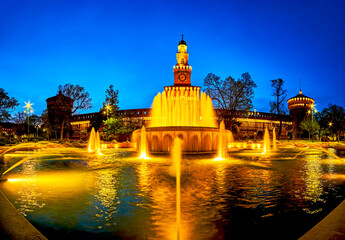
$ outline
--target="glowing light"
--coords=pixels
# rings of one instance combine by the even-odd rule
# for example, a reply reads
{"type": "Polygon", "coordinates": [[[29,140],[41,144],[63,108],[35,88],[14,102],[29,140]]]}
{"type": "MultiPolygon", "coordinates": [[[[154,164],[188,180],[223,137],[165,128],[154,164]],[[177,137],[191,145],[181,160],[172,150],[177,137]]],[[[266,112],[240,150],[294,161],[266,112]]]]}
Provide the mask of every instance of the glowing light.
{"type": "Polygon", "coordinates": [[[141,130],[141,138],[140,151],[140,155],[139,159],[149,159],[149,158],[146,154],[147,147],[146,138],[146,129],[144,125],[141,130]]]}
{"type": "Polygon", "coordinates": [[[150,127],[175,126],[192,126],[213,127],[217,127],[215,119],[215,115],[211,99],[205,92],[200,92],[199,94],[200,88],[191,88],[167,87],[162,93],[158,93],[153,101],[150,127]]]}

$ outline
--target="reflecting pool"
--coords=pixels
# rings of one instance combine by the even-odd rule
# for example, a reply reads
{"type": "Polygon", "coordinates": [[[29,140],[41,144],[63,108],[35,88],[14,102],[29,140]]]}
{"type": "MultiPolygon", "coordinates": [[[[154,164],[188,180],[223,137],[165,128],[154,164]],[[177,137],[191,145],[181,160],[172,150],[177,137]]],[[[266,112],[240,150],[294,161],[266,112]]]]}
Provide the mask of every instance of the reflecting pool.
{"type": "MultiPolygon", "coordinates": [[[[6,174],[8,181],[0,183],[0,189],[20,212],[49,239],[176,239],[176,186],[174,165],[170,157],[153,157],[149,159],[136,159],[134,152],[117,149],[104,149],[101,156],[76,148],[55,147],[12,151],[3,155],[0,161],[1,172],[21,159],[28,157],[26,161],[6,174]]],[[[181,165],[181,199],[180,212],[181,239],[297,239],[337,206],[344,199],[345,187],[345,160],[327,153],[333,149],[325,151],[319,148],[287,145],[281,146],[279,151],[265,155],[248,150],[231,153],[229,157],[219,161],[204,157],[183,157],[181,165]]]]}

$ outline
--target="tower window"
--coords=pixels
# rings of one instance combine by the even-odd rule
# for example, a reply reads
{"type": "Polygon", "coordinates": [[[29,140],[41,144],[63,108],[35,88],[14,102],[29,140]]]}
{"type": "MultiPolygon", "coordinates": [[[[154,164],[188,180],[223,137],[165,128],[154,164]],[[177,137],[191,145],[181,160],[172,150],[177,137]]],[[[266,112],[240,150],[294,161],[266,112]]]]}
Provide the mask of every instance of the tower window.
{"type": "Polygon", "coordinates": [[[184,64],[184,59],[182,57],[181,62],[181,64],[184,64]]]}

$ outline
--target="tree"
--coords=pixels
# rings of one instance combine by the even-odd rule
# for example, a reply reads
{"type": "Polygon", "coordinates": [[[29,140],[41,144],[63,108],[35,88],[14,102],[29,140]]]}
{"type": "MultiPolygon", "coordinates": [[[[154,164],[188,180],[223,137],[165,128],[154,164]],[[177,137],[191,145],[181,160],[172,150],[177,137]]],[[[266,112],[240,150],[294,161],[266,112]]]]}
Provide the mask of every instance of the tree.
{"type": "Polygon", "coordinates": [[[108,141],[109,140],[109,136],[112,136],[114,140],[115,139],[117,134],[121,134],[123,130],[123,125],[122,121],[119,118],[111,117],[107,119],[104,122],[103,132],[105,132],[107,136],[108,141]]]}
{"type": "Polygon", "coordinates": [[[21,136],[26,132],[25,128],[27,116],[24,112],[18,112],[16,113],[15,114],[13,118],[12,116],[12,122],[14,122],[16,124],[14,128],[14,130],[17,136],[21,136]]]}
{"type": "Polygon", "coordinates": [[[345,111],[343,107],[334,104],[330,104],[329,103],[328,108],[325,108],[318,114],[317,119],[320,124],[322,129],[327,129],[333,134],[337,135],[338,142],[340,139],[340,135],[345,132],[345,111]]]}
{"type": "MultiPolygon", "coordinates": [[[[269,102],[270,107],[270,111],[271,113],[275,113],[279,115],[282,114],[286,114],[286,101],[287,93],[286,95],[287,90],[284,89],[284,82],[285,81],[280,78],[279,79],[271,80],[272,94],[275,98],[275,100],[269,102]]],[[[282,120],[280,117],[280,122],[278,134],[279,139],[282,131],[282,120]]]]}
{"type": "Polygon", "coordinates": [[[318,132],[320,128],[320,127],[317,121],[309,118],[310,117],[306,117],[300,124],[300,128],[303,130],[308,131],[309,135],[309,141],[310,139],[310,135],[312,135],[318,132]]]}
{"type": "Polygon", "coordinates": [[[60,93],[67,97],[71,98],[74,102],[73,103],[73,107],[72,114],[76,113],[79,110],[84,110],[91,109],[92,107],[92,100],[89,95],[89,93],[85,91],[84,87],[82,87],[77,84],[78,85],[65,84],[64,86],[60,85],[59,84],[58,91],[58,95],[60,93]]]}
{"type": "Polygon", "coordinates": [[[249,73],[243,73],[240,78],[236,80],[230,76],[229,76],[223,80],[219,77],[212,73],[209,73],[204,80],[204,89],[206,93],[210,96],[213,101],[214,107],[223,110],[220,118],[228,118],[230,125],[230,129],[232,129],[232,125],[236,118],[235,113],[236,110],[250,110],[253,106],[252,100],[254,96],[254,90],[257,86],[252,79],[249,73]]]}
{"type": "Polygon", "coordinates": [[[9,120],[11,116],[10,114],[10,110],[14,110],[15,107],[19,105],[18,101],[13,97],[9,97],[7,92],[2,88],[0,88],[0,121],[7,121],[9,120]]]}
{"type": "Polygon", "coordinates": [[[118,104],[119,104],[118,97],[118,90],[114,90],[114,86],[112,85],[111,84],[107,90],[106,88],[106,98],[104,103],[103,101],[103,112],[108,116],[114,117],[117,110],[119,109],[118,104]]]}
{"type": "Polygon", "coordinates": [[[38,137],[39,128],[43,125],[43,121],[42,121],[41,117],[35,114],[33,114],[30,118],[30,125],[31,125],[35,128],[36,132],[36,137],[38,137]]]}
{"type": "Polygon", "coordinates": [[[77,85],[65,84],[64,86],[60,85],[59,84],[58,91],[58,95],[59,97],[57,103],[58,104],[60,109],[65,109],[66,111],[61,112],[61,121],[60,140],[63,140],[65,124],[69,129],[70,119],[70,114],[65,114],[67,113],[70,107],[70,103],[67,98],[69,98],[73,100],[73,107],[71,113],[72,114],[76,113],[78,110],[82,110],[91,109],[92,107],[92,100],[89,96],[89,93],[85,91],[84,87],[77,85]]]}
{"type": "Polygon", "coordinates": [[[48,110],[46,109],[42,112],[41,117],[43,125],[43,127],[47,133],[47,140],[51,139],[50,138],[50,133],[51,133],[53,129],[50,121],[48,115],[48,110]]]}

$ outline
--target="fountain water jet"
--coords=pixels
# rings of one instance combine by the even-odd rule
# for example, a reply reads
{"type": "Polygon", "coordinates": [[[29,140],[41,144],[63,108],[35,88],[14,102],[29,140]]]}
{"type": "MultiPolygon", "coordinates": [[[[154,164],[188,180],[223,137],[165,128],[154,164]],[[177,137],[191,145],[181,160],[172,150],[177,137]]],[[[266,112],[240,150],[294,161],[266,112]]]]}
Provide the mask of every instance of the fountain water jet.
{"type": "Polygon", "coordinates": [[[97,151],[98,154],[101,154],[100,149],[101,149],[100,140],[100,136],[98,131],[96,132],[94,128],[95,127],[92,127],[89,140],[89,144],[88,147],[90,152],[93,151],[97,151]]]}
{"type": "Polygon", "coordinates": [[[181,220],[181,193],[180,187],[181,169],[181,162],[182,150],[181,145],[182,147],[182,140],[178,137],[174,139],[172,154],[173,162],[175,166],[176,172],[176,222],[177,236],[177,240],[181,239],[180,238],[181,220]]]}
{"type": "Polygon", "coordinates": [[[221,160],[225,158],[226,157],[227,147],[227,138],[225,130],[225,126],[224,121],[221,121],[219,128],[219,134],[218,151],[218,158],[217,156],[216,160],[221,160]]]}
{"type": "Polygon", "coordinates": [[[141,135],[140,142],[141,140],[140,149],[140,155],[139,159],[149,159],[146,153],[147,151],[146,134],[146,129],[144,125],[141,129],[141,135]]]}
{"type": "Polygon", "coordinates": [[[277,150],[276,143],[276,132],[274,127],[273,129],[273,150],[277,150]]]}
{"type": "Polygon", "coordinates": [[[268,153],[266,152],[270,151],[270,139],[269,132],[266,126],[264,136],[264,153],[268,153]]]}

